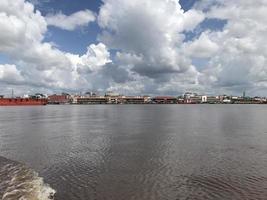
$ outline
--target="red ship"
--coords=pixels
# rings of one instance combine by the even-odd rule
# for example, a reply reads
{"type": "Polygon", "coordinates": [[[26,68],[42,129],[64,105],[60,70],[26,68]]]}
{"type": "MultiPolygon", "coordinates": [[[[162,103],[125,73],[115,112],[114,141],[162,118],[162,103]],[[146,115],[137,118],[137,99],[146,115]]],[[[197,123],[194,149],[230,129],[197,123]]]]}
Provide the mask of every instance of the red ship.
{"type": "Polygon", "coordinates": [[[0,96],[0,106],[29,106],[46,105],[48,101],[47,100],[47,99],[30,98],[19,98],[21,97],[15,98],[5,98],[0,96]]]}

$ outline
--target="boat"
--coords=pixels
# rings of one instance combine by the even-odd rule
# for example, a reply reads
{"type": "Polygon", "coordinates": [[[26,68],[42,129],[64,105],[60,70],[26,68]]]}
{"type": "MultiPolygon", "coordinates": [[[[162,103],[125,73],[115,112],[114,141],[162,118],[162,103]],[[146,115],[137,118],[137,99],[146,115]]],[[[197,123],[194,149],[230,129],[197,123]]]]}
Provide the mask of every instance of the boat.
{"type": "Polygon", "coordinates": [[[44,98],[24,98],[20,97],[12,98],[8,98],[0,97],[0,106],[31,106],[46,105],[48,102],[48,100],[44,98]]]}

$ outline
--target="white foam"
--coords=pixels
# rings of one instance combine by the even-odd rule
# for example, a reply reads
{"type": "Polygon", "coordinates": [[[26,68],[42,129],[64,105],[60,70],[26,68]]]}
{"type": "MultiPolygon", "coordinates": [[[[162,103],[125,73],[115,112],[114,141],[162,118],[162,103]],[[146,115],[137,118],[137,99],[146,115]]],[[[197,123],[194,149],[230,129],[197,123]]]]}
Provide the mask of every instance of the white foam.
{"type": "Polygon", "coordinates": [[[49,200],[53,199],[54,195],[55,195],[56,191],[49,186],[49,185],[44,183],[42,179],[43,178],[40,178],[39,185],[37,188],[37,194],[38,200],[46,200],[51,199],[49,200]]]}
{"type": "Polygon", "coordinates": [[[18,165],[15,170],[11,170],[9,176],[13,178],[7,183],[7,186],[2,198],[2,200],[12,200],[16,199],[21,200],[52,200],[55,194],[57,192],[53,189],[47,184],[45,184],[42,177],[39,177],[37,173],[30,169],[28,169],[24,166],[18,165]]]}

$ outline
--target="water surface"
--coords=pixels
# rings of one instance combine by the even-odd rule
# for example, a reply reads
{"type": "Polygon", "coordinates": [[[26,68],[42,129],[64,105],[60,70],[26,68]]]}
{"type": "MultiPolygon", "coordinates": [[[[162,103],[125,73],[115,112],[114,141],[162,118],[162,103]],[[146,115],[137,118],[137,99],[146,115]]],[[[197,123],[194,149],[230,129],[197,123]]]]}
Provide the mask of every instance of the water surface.
{"type": "MultiPolygon", "coordinates": [[[[187,199],[200,200],[213,199],[242,200],[267,199],[267,106],[263,105],[93,105],[91,106],[51,106],[29,107],[0,107],[0,156],[25,164],[30,168],[35,170],[56,191],[55,199],[64,200],[88,199],[103,200],[178,200],[187,199]]],[[[0,170],[4,170],[1,163],[0,170]]]]}

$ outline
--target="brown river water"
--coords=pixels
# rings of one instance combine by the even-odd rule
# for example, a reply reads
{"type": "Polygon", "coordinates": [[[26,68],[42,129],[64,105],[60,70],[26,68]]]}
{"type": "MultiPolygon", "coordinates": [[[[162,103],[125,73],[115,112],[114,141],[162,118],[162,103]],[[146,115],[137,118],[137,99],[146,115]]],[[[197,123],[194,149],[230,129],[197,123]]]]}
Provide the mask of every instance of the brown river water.
{"type": "Polygon", "coordinates": [[[56,200],[202,200],[214,199],[223,200],[267,200],[267,105],[106,105],[70,106],[4,107],[0,107],[0,199],[5,200],[19,199],[24,200],[46,200],[54,198],[56,200]]]}

